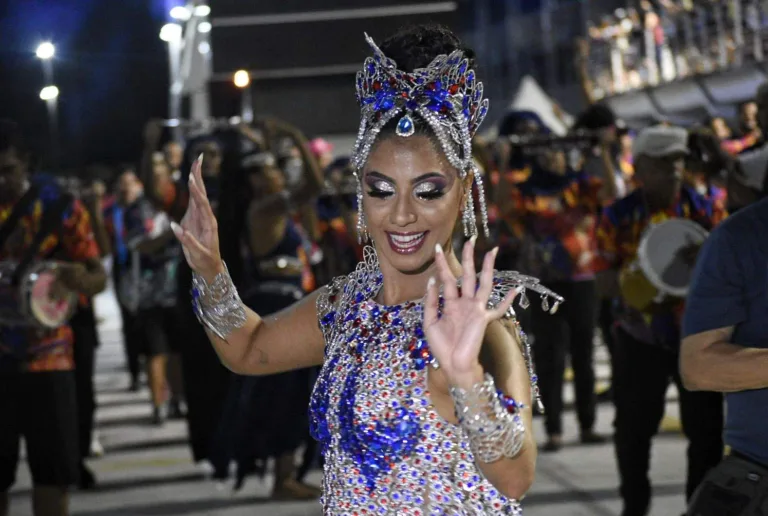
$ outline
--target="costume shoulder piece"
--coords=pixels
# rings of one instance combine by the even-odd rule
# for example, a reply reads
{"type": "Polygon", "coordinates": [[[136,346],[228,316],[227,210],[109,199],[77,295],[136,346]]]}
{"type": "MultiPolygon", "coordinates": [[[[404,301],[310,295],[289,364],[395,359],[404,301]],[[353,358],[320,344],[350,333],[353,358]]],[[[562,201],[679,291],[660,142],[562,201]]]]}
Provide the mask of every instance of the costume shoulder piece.
{"type": "Polygon", "coordinates": [[[382,282],[382,277],[379,269],[377,256],[375,250],[368,245],[364,250],[364,257],[353,272],[348,275],[335,278],[327,285],[323,289],[317,300],[317,306],[318,322],[323,333],[327,345],[333,340],[334,330],[341,327],[340,321],[344,307],[348,307],[353,303],[359,303],[373,297],[378,291],[382,282]]]}
{"type": "Polygon", "coordinates": [[[564,299],[559,295],[546,287],[536,278],[522,274],[516,271],[494,271],[494,286],[489,301],[490,307],[497,307],[511,290],[518,290],[519,304],[523,309],[527,309],[530,304],[530,300],[528,296],[528,292],[533,292],[539,295],[541,299],[541,307],[543,311],[554,314],[564,299]]]}

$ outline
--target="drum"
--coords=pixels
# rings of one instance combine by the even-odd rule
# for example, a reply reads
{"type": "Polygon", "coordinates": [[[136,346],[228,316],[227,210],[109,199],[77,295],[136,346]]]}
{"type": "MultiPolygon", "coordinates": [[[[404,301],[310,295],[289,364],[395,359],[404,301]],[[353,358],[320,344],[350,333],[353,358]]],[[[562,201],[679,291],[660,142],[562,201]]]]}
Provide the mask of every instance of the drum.
{"type": "Polygon", "coordinates": [[[694,268],[682,256],[682,250],[692,245],[701,246],[709,235],[704,228],[692,221],[685,219],[671,219],[664,222],[649,226],[642,235],[637,252],[637,260],[621,273],[620,283],[623,296],[628,305],[643,311],[652,304],[662,301],[665,297],[686,298],[694,268]]]}
{"type": "Polygon", "coordinates": [[[63,300],[53,300],[49,292],[56,277],[55,272],[57,266],[56,262],[38,262],[28,267],[23,273],[18,284],[14,284],[13,277],[17,266],[15,262],[4,261],[0,263],[0,326],[13,327],[29,327],[39,329],[54,329],[66,323],[73,314],[78,300],[77,295],[73,292],[67,295],[63,300]]]}

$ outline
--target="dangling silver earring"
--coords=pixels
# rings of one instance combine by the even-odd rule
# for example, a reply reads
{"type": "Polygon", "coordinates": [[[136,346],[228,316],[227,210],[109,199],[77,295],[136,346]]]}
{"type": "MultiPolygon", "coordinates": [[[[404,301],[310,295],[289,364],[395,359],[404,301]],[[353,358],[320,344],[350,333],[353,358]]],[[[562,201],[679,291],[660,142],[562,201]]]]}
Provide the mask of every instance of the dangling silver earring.
{"type": "Polygon", "coordinates": [[[355,172],[357,186],[356,191],[358,216],[357,223],[358,244],[363,245],[369,241],[369,237],[366,226],[363,208],[363,195],[362,186],[359,178],[355,172]]]}
{"type": "MultiPolygon", "coordinates": [[[[484,235],[487,238],[491,237],[488,224],[488,213],[487,204],[484,191],[483,179],[479,171],[475,166],[473,169],[473,177],[477,188],[480,207],[481,222],[484,235]]],[[[477,231],[476,227],[475,231],[477,231]]]]}
{"type": "MultiPolygon", "coordinates": [[[[471,183],[463,213],[464,234],[467,239],[477,235],[477,229],[474,204],[473,192],[471,183]]],[[[470,169],[468,173],[474,175],[474,170],[470,169]]]]}

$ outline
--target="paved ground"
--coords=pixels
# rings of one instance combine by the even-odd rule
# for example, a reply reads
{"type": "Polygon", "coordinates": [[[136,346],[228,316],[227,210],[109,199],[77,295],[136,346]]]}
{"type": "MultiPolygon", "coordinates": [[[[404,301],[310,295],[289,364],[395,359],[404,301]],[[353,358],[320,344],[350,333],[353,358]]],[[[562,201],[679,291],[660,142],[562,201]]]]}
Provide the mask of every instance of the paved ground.
{"type": "MultiPolygon", "coordinates": [[[[240,494],[232,495],[230,490],[204,480],[193,467],[185,440],[185,423],[172,422],[159,429],[149,425],[150,409],[147,392],[127,393],[127,376],[123,371],[123,355],[119,334],[119,317],[111,294],[107,293],[97,299],[97,309],[104,322],[99,326],[102,342],[98,357],[97,375],[98,399],[98,431],[107,454],[90,462],[100,481],[100,489],[92,493],[75,493],[72,500],[72,514],[81,516],[190,515],[255,516],[319,516],[321,512],[318,503],[272,503],[266,499],[270,485],[251,480],[240,494]]],[[[612,446],[584,447],[575,445],[577,430],[574,413],[566,413],[566,439],[572,444],[556,455],[540,455],[536,485],[524,502],[526,516],[616,516],[620,508],[616,490],[617,480],[612,446]]],[[[654,516],[679,516],[683,511],[683,493],[685,450],[683,439],[674,430],[661,433],[655,442],[652,477],[655,484],[654,516]]],[[[12,495],[11,516],[26,516],[31,514],[29,499],[30,482],[26,466],[21,467],[12,495]]],[[[600,432],[610,433],[612,410],[608,404],[599,409],[598,424],[600,432]]],[[[675,391],[670,390],[666,427],[674,428],[677,409],[675,391]]],[[[598,376],[604,378],[609,373],[601,350],[598,350],[598,376]]],[[[541,422],[537,420],[537,435],[542,435],[541,422]]],[[[319,482],[320,473],[315,473],[312,480],[319,482]]],[[[566,399],[573,399],[569,391],[566,399]]]]}

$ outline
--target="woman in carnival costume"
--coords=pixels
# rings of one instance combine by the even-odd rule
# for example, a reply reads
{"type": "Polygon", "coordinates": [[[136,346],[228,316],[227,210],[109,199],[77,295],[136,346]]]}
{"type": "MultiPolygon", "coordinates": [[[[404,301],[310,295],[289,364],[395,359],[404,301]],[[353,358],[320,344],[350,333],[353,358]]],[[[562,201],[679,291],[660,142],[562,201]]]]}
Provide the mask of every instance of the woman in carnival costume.
{"type": "Polygon", "coordinates": [[[355,272],[335,280],[286,310],[264,319],[244,306],[219,255],[217,225],[196,163],[189,183],[193,199],[181,226],[173,226],[195,275],[192,285],[195,309],[222,361],[237,374],[261,375],[318,365],[323,366],[310,403],[311,430],[324,449],[323,505],[325,514],[449,514],[454,515],[521,514],[519,502],[533,482],[537,452],[531,425],[531,404],[539,399],[526,336],[519,329],[510,306],[516,295],[527,306],[527,290],[541,294],[543,308],[554,310],[563,299],[540,285],[535,278],[493,270],[496,249],[487,254],[477,276],[472,253],[477,232],[472,186],[477,186],[482,228],[487,232],[487,214],[479,175],[472,160],[471,139],[487,112],[488,103],[472,68],[473,56],[452,33],[440,27],[418,26],[394,35],[380,47],[366,37],[374,56],[366,60],[356,83],[362,119],[352,159],[357,177],[360,237],[371,244],[355,272]],[[460,214],[467,238],[461,263],[449,244],[460,214]]]}

